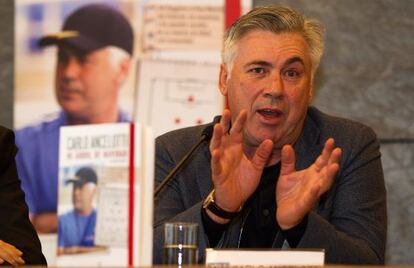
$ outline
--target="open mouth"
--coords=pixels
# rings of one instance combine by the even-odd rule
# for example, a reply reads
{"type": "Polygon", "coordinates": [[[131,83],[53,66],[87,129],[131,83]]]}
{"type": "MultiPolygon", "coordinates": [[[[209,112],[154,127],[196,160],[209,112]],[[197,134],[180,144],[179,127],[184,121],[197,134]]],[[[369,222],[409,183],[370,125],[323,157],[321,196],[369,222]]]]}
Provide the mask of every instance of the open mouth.
{"type": "Polygon", "coordinates": [[[280,117],[282,114],[282,112],[278,109],[274,109],[267,108],[263,109],[260,109],[256,111],[261,115],[265,117],[274,118],[280,117]]]}

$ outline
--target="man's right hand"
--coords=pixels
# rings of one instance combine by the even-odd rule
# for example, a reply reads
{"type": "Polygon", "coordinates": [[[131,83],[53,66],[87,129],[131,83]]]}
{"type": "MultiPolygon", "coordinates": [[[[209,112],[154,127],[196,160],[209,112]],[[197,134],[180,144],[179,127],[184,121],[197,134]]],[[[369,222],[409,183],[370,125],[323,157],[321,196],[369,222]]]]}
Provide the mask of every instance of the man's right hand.
{"type": "Polygon", "coordinates": [[[58,218],[56,213],[39,213],[41,214],[31,215],[30,218],[35,228],[38,233],[56,233],[57,231],[58,222],[58,218]]]}
{"type": "Polygon", "coordinates": [[[226,211],[233,212],[237,211],[257,188],[265,165],[273,149],[273,142],[269,140],[263,141],[257,149],[254,155],[249,159],[246,155],[243,149],[243,129],[247,116],[246,110],[242,110],[230,128],[230,111],[225,108],[220,123],[215,125],[212,138],[210,145],[210,150],[212,157],[211,162],[212,176],[216,197],[215,201],[218,206],[226,211]]]}

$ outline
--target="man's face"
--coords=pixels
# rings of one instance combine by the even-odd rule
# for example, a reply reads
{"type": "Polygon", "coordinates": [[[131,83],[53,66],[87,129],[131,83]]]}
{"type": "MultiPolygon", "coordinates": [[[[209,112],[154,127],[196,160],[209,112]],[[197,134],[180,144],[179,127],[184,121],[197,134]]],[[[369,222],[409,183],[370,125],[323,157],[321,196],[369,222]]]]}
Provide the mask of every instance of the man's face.
{"type": "Polygon", "coordinates": [[[96,189],[96,185],[91,182],[87,182],[89,183],[81,184],[74,184],[73,193],[73,205],[76,211],[81,214],[87,214],[91,212],[93,207],[93,201],[95,194],[96,189]]]}
{"type": "Polygon", "coordinates": [[[244,143],[247,149],[257,147],[264,139],[271,139],[274,143],[275,149],[279,149],[285,144],[291,144],[295,142],[300,134],[306,114],[307,108],[312,98],[312,74],[309,48],[302,36],[295,33],[276,34],[266,31],[252,31],[242,38],[236,46],[232,70],[230,74],[226,71],[226,67],[222,65],[220,75],[220,91],[227,96],[233,122],[242,109],[247,110],[247,118],[244,130],[244,143]]]}
{"type": "Polygon", "coordinates": [[[110,52],[108,48],[104,48],[93,51],[87,54],[82,54],[76,51],[68,49],[64,47],[59,47],[58,52],[58,60],[56,68],[56,73],[55,86],[57,101],[64,111],[68,113],[70,117],[85,119],[104,113],[110,108],[117,104],[117,96],[120,84],[120,71],[110,60],[110,52]]]}

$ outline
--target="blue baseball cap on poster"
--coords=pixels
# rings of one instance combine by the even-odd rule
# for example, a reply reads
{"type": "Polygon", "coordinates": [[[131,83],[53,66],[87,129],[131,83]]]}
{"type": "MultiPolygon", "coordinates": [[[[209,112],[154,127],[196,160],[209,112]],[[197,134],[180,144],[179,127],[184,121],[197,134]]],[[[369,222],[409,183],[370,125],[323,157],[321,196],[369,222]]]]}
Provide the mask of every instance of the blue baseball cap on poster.
{"type": "Polygon", "coordinates": [[[93,168],[89,167],[81,167],[75,174],[75,176],[67,180],[66,179],[66,184],[70,183],[74,183],[74,186],[78,187],[82,187],[85,184],[90,182],[96,184],[97,184],[97,175],[93,168]]]}

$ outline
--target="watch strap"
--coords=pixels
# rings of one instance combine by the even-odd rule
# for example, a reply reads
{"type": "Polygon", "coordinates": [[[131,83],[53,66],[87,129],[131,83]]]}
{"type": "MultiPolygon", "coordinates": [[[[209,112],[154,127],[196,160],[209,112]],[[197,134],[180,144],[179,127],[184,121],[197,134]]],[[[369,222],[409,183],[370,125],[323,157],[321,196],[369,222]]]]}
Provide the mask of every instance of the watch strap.
{"type": "Polygon", "coordinates": [[[232,219],[239,214],[239,213],[241,209],[235,212],[230,212],[223,209],[218,206],[215,201],[215,190],[213,189],[206,199],[203,204],[203,208],[206,209],[207,209],[213,213],[215,215],[221,218],[228,219],[232,219]]]}

